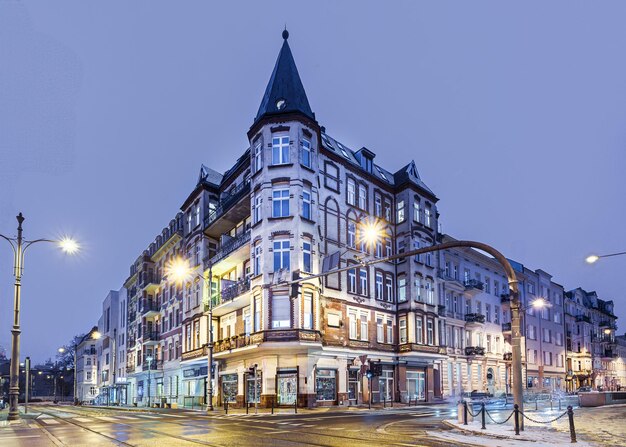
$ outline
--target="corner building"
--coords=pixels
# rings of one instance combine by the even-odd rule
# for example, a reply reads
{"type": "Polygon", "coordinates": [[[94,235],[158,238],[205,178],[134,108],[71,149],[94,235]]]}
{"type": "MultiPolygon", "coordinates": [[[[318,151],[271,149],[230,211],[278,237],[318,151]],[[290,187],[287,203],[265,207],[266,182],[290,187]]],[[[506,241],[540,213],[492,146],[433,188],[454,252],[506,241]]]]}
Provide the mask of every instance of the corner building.
{"type": "MultiPolygon", "coordinates": [[[[214,390],[216,402],[237,405],[258,400],[263,406],[280,405],[321,406],[386,401],[430,400],[442,394],[438,366],[445,357],[445,348],[440,347],[440,319],[436,285],[436,260],[435,255],[366,267],[360,261],[384,257],[415,248],[434,244],[437,238],[437,196],[421,181],[414,161],[394,173],[375,164],[375,153],[364,147],[355,151],[328,135],[312,112],[284,31],[284,41],[257,114],[248,134],[250,147],[224,176],[207,169],[209,196],[203,225],[209,253],[204,262],[204,273],[212,285],[214,345],[214,390]],[[297,288],[282,285],[287,281],[326,270],[354,266],[345,272],[302,282],[297,288]],[[373,246],[368,246],[362,237],[365,223],[377,222],[384,236],[373,246]],[[382,375],[369,382],[364,373],[370,361],[382,363],[382,375]],[[256,364],[258,373],[256,385],[248,369],[256,364]]],[[[184,326],[183,339],[192,341],[183,350],[183,364],[207,355],[202,348],[202,324],[184,326]],[[192,342],[198,332],[198,343],[192,342]]]]}

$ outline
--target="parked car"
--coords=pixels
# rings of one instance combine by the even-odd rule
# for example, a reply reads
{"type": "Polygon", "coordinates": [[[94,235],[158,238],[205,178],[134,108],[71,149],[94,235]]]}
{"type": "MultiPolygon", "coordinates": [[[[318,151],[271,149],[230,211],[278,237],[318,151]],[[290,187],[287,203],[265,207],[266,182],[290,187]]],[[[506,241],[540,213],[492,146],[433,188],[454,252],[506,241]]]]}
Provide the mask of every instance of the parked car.
{"type": "Polygon", "coordinates": [[[593,389],[589,386],[582,386],[577,389],[577,393],[584,392],[591,392],[592,390],[593,389]]]}

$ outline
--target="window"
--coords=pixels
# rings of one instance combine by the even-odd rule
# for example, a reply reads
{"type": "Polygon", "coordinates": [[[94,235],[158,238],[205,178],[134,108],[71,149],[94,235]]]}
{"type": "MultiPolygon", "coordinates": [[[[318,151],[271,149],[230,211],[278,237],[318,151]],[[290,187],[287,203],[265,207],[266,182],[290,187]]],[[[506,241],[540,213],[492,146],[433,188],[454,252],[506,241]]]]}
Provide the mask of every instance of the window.
{"type": "Polygon", "coordinates": [[[491,306],[490,304],[486,304],[485,307],[485,312],[486,320],[487,322],[491,322],[491,306]]]}
{"type": "Polygon", "coordinates": [[[262,168],[262,142],[259,140],[256,144],[254,149],[253,170],[255,172],[259,172],[262,168]]]}
{"type": "Polygon", "coordinates": [[[417,316],[419,317],[416,317],[416,334],[415,340],[416,338],[416,343],[421,344],[423,344],[423,320],[421,316],[417,316]]]}
{"type": "Polygon", "coordinates": [[[260,331],[261,329],[261,297],[256,297],[254,303],[254,328],[255,332],[260,331]]]}
{"type": "Polygon", "coordinates": [[[330,189],[336,192],[339,192],[339,173],[338,168],[334,165],[327,162],[325,164],[325,186],[330,189]]]}
{"type": "Polygon", "coordinates": [[[392,251],[392,247],[391,238],[385,238],[385,247],[386,257],[391,257],[393,253],[392,251]]]}
{"type": "Polygon", "coordinates": [[[191,232],[192,230],[192,215],[191,211],[190,211],[187,216],[188,230],[188,232],[191,232]]]}
{"type": "Polygon", "coordinates": [[[392,216],[392,208],[391,203],[388,199],[384,199],[384,218],[389,222],[391,222],[392,216]]]}
{"type": "Polygon", "coordinates": [[[319,401],[336,401],[337,391],[336,372],[335,370],[317,369],[315,378],[316,400],[319,401]]]}
{"type": "Polygon", "coordinates": [[[375,274],[375,298],[378,299],[382,299],[383,297],[383,275],[381,272],[377,271],[375,274]]]}
{"type": "Polygon", "coordinates": [[[368,327],[367,314],[362,313],[360,317],[360,338],[363,342],[368,340],[368,327]]]}
{"type": "Polygon", "coordinates": [[[246,336],[250,335],[251,331],[251,317],[250,310],[249,308],[245,310],[244,311],[243,316],[244,328],[244,332],[246,336]]]}
{"type": "Polygon", "coordinates": [[[426,292],[427,304],[434,305],[435,301],[434,298],[434,286],[432,282],[433,281],[427,280],[426,283],[426,292]]]}
{"type": "Polygon", "coordinates": [[[256,241],[254,244],[253,252],[254,272],[255,275],[259,275],[262,273],[261,270],[261,241],[256,241]]]}
{"type": "Polygon", "coordinates": [[[350,313],[349,311],[349,338],[352,339],[357,339],[357,315],[355,311],[351,311],[350,313]]]}
{"type": "Polygon", "coordinates": [[[387,318],[386,335],[386,339],[387,343],[393,343],[393,321],[391,318],[387,318]]]}
{"type": "Polygon", "coordinates": [[[312,272],[311,259],[311,242],[306,240],[303,244],[303,271],[306,272],[312,272]]]}
{"type": "Polygon", "coordinates": [[[351,293],[357,293],[356,276],[356,268],[355,268],[348,270],[348,291],[351,293]]]}
{"type": "Polygon", "coordinates": [[[500,310],[499,306],[494,306],[494,323],[496,324],[500,324],[500,310]]]}
{"type": "Polygon", "coordinates": [[[356,185],[354,179],[348,177],[347,182],[347,200],[348,204],[355,206],[356,204],[356,185]]]}
{"type": "Polygon", "coordinates": [[[365,186],[363,185],[359,185],[358,192],[359,190],[358,198],[359,204],[359,208],[363,210],[367,210],[367,191],[365,186]]]}
{"type": "Polygon", "coordinates": [[[374,212],[376,217],[381,218],[383,217],[382,204],[382,199],[380,195],[375,193],[374,198],[374,203],[375,207],[374,208],[374,212]]]}
{"type": "Polygon", "coordinates": [[[313,329],[313,294],[309,292],[305,292],[303,295],[303,329],[313,329]]]}
{"type": "Polygon", "coordinates": [[[272,138],[272,164],[275,165],[285,164],[289,163],[289,136],[278,136],[272,138]]]}
{"type": "Polygon", "coordinates": [[[397,203],[397,223],[400,223],[404,221],[405,217],[405,202],[402,200],[397,203]]]}
{"type": "Polygon", "coordinates": [[[434,345],[434,324],[433,320],[429,319],[427,319],[427,344],[430,345],[434,345]]]}
{"type": "Polygon", "coordinates": [[[406,329],[407,331],[406,324],[406,318],[401,318],[399,321],[399,331],[400,343],[406,343],[407,341],[407,334],[406,329]]]}
{"type": "Polygon", "coordinates": [[[368,295],[368,286],[367,269],[363,268],[359,268],[359,293],[362,295],[368,295]]]}
{"type": "Polygon", "coordinates": [[[290,314],[290,307],[289,296],[285,295],[275,295],[271,297],[272,303],[272,329],[281,328],[286,328],[290,327],[291,323],[290,314]]]}
{"type": "Polygon", "coordinates": [[[380,343],[384,343],[384,334],[383,321],[383,317],[381,316],[377,316],[376,320],[377,338],[377,342],[380,343]]]}
{"type": "Polygon", "coordinates": [[[375,257],[378,258],[382,258],[383,252],[383,242],[381,238],[377,238],[376,242],[375,253],[375,257]]]}
{"type": "Polygon", "coordinates": [[[261,206],[262,200],[260,192],[259,194],[254,195],[253,210],[253,224],[255,224],[262,220],[262,213],[261,215],[262,210],[261,206]]]}
{"type": "Polygon", "coordinates": [[[386,301],[393,302],[393,276],[389,273],[385,275],[385,297],[386,301]]]}
{"type": "Polygon", "coordinates": [[[289,188],[279,188],[273,190],[272,195],[272,200],[273,208],[272,217],[276,218],[281,217],[285,217],[289,216],[289,188]]]}
{"type": "Polygon", "coordinates": [[[305,187],[303,190],[303,200],[302,217],[306,219],[311,220],[311,191],[309,188],[305,187]]]}
{"type": "Polygon", "coordinates": [[[399,276],[398,277],[398,302],[405,302],[407,298],[406,291],[406,277],[403,275],[399,276]]]}
{"type": "Polygon", "coordinates": [[[421,277],[417,276],[416,276],[415,281],[415,297],[416,301],[422,301],[422,294],[421,289],[422,291],[421,277]]]}
{"type": "Polygon", "coordinates": [[[492,351],[491,335],[489,333],[486,337],[486,352],[491,353],[492,351]]]}
{"type": "Polygon", "coordinates": [[[425,224],[427,227],[432,228],[431,223],[431,211],[430,206],[426,206],[425,211],[425,224]]]}
{"type": "Polygon", "coordinates": [[[348,247],[352,248],[356,248],[356,222],[349,220],[347,226],[347,243],[348,247]]]}
{"type": "Polygon", "coordinates": [[[489,277],[485,277],[484,286],[484,292],[487,293],[491,293],[491,282],[489,277]]]}
{"type": "Polygon", "coordinates": [[[274,270],[275,272],[281,269],[290,269],[290,245],[289,240],[285,239],[280,239],[278,240],[274,240],[273,244],[274,264],[274,270]]]}
{"type": "Polygon", "coordinates": [[[311,150],[311,145],[309,141],[305,139],[306,140],[302,140],[302,165],[306,167],[310,168],[312,167],[311,150]]]}
{"type": "Polygon", "coordinates": [[[420,221],[420,203],[417,201],[415,201],[414,204],[414,209],[413,220],[415,223],[419,223],[420,221]]]}

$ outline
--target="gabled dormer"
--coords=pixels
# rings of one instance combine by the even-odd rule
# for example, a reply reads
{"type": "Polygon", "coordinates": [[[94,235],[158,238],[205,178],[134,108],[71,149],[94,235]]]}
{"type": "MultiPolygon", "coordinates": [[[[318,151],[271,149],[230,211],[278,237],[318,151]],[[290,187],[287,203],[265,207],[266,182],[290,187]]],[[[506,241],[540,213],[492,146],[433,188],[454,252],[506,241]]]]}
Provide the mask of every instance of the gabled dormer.
{"type": "Polygon", "coordinates": [[[369,173],[373,173],[375,153],[374,153],[365,147],[360,148],[355,154],[355,156],[359,162],[362,169],[369,173]]]}

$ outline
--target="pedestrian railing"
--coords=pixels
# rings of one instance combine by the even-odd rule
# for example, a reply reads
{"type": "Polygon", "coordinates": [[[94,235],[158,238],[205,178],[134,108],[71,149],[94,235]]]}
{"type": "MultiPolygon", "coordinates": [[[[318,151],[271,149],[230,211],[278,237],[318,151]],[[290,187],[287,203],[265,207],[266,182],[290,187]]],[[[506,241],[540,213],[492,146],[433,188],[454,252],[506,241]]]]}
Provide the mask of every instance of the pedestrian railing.
{"type": "Polygon", "coordinates": [[[486,430],[486,418],[488,417],[494,424],[501,425],[507,423],[513,416],[514,420],[514,427],[516,436],[520,434],[521,424],[524,418],[536,424],[551,424],[568,415],[569,428],[571,443],[577,443],[574,421],[574,414],[572,406],[568,406],[566,411],[555,417],[549,420],[539,420],[532,418],[519,409],[519,405],[515,404],[513,409],[506,419],[499,421],[495,420],[486,408],[485,403],[481,403],[481,407],[475,414],[466,401],[462,401],[463,411],[463,425],[468,425],[468,415],[474,418],[481,417],[481,429],[486,430]]]}

